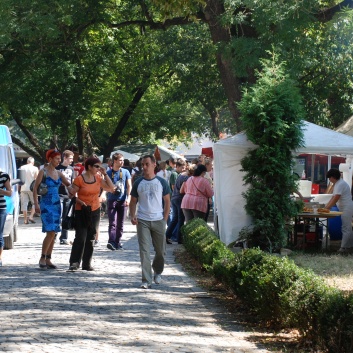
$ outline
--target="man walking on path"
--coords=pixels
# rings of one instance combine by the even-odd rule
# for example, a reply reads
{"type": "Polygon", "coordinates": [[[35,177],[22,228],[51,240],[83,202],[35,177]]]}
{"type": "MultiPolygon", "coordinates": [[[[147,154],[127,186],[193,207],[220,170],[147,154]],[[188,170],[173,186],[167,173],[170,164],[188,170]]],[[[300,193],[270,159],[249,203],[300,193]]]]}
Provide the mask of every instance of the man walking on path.
{"type": "Polygon", "coordinates": [[[130,202],[131,182],[131,176],[129,171],[123,168],[124,163],[124,159],[123,155],[119,153],[115,153],[112,157],[113,161],[113,165],[111,169],[106,172],[115,186],[115,190],[114,193],[107,193],[107,204],[109,224],[108,230],[109,238],[107,248],[111,250],[122,250],[123,248],[121,243],[121,239],[123,234],[124,221],[126,217],[126,212],[130,202]]]}
{"type": "Polygon", "coordinates": [[[33,193],[30,189],[31,183],[37,178],[38,172],[38,168],[34,164],[34,157],[28,157],[26,165],[21,166],[20,170],[24,171],[24,175],[25,183],[21,187],[21,207],[24,217],[24,224],[28,224],[28,222],[35,223],[33,219],[35,212],[33,193]],[[31,210],[29,218],[28,216],[28,210],[27,212],[29,202],[31,202],[31,210]]]}
{"type": "Polygon", "coordinates": [[[166,241],[165,236],[166,224],[170,208],[170,189],[167,182],[161,177],[155,176],[154,172],[156,165],[156,159],[151,155],[145,155],[142,159],[143,178],[137,179],[133,185],[131,193],[130,211],[131,223],[137,226],[137,234],[139,246],[142,271],[142,281],[141,288],[146,289],[151,288],[152,280],[152,268],[154,272],[154,281],[157,285],[160,283],[165,261],[166,241]],[[154,248],[155,256],[151,267],[150,251],[151,241],[154,248]],[[136,206],[138,201],[139,207],[136,215],[136,206]]]}
{"type": "MultiPolygon", "coordinates": [[[[63,159],[62,163],[57,166],[56,169],[62,172],[65,176],[68,181],[72,184],[74,177],[74,168],[71,166],[73,162],[74,153],[69,150],[65,150],[62,155],[63,159]]],[[[67,214],[69,205],[70,205],[70,201],[69,194],[64,184],[61,184],[59,188],[59,192],[61,205],[61,209],[62,215],[67,214]]],[[[60,244],[65,245],[69,245],[68,236],[68,230],[62,229],[60,238],[60,244]]]]}

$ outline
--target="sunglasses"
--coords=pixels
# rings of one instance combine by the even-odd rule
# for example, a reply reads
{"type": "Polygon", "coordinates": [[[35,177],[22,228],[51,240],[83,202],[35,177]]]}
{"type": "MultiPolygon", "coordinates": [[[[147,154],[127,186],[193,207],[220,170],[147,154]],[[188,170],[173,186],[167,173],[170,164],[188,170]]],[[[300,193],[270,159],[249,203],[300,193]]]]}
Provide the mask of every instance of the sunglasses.
{"type": "Polygon", "coordinates": [[[100,165],[95,165],[97,164],[94,165],[92,166],[99,169],[100,167],[100,165]]]}

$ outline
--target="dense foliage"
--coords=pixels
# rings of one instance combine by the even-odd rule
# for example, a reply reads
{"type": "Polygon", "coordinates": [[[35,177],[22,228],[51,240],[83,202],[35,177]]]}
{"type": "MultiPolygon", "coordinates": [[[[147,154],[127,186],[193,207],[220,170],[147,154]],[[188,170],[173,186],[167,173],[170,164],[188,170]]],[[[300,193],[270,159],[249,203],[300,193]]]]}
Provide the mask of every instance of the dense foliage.
{"type": "Polygon", "coordinates": [[[237,103],[241,100],[243,88],[253,85],[257,79],[255,71],[261,68],[261,60],[268,57],[268,50],[276,52],[280,61],[289,62],[286,72],[297,81],[310,120],[334,128],[353,113],[352,44],[352,13],[353,0],[333,1],[316,0],[291,2],[259,0],[175,0],[171,1],[143,0],[138,2],[122,1],[63,0],[59,3],[51,0],[22,1],[4,0],[0,4],[0,96],[1,122],[12,124],[15,141],[31,154],[40,157],[49,145],[55,145],[62,149],[77,144],[80,151],[95,151],[108,155],[115,145],[137,141],[150,142],[160,139],[187,139],[192,131],[205,133],[217,137],[220,131],[236,132],[243,128],[237,103]]]}

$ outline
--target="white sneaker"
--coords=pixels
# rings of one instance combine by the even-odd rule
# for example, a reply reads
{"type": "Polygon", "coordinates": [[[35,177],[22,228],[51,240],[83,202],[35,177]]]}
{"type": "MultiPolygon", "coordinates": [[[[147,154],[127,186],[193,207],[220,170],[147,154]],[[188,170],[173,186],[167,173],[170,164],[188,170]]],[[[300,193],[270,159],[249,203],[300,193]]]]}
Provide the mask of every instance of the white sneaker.
{"type": "Polygon", "coordinates": [[[141,288],[146,289],[152,288],[151,287],[151,285],[146,282],[142,282],[141,287],[141,288]]]}
{"type": "Polygon", "coordinates": [[[160,283],[162,279],[160,274],[155,274],[154,277],[154,281],[156,284],[160,284],[160,283]]]}
{"type": "Polygon", "coordinates": [[[76,263],[72,263],[69,268],[69,271],[77,271],[79,268],[79,263],[75,262],[76,263]]]}

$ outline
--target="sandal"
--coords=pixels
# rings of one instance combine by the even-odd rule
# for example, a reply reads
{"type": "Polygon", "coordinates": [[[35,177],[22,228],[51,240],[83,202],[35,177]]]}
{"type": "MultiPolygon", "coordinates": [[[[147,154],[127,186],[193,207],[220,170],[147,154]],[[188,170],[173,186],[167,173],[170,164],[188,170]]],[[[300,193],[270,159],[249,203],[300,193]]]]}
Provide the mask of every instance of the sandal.
{"type": "MultiPolygon", "coordinates": [[[[47,268],[50,269],[55,269],[59,268],[55,265],[51,263],[50,264],[46,264],[47,268]]],[[[51,259],[51,255],[46,255],[46,259],[48,260],[48,259],[50,260],[51,259]]]]}
{"type": "Polygon", "coordinates": [[[28,221],[24,221],[24,224],[28,224],[28,221]]]}
{"type": "MultiPolygon", "coordinates": [[[[33,219],[28,219],[29,222],[33,224],[36,223],[33,219]]],[[[27,223],[28,225],[28,222],[27,223]]]]}
{"type": "MultiPolygon", "coordinates": [[[[39,267],[41,270],[45,270],[47,269],[47,265],[45,264],[43,264],[40,262],[41,260],[39,262],[39,267]]],[[[45,259],[46,257],[45,253],[44,255],[43,253],[41,256],[41,259],[45,259]]]]}

